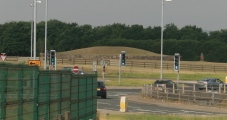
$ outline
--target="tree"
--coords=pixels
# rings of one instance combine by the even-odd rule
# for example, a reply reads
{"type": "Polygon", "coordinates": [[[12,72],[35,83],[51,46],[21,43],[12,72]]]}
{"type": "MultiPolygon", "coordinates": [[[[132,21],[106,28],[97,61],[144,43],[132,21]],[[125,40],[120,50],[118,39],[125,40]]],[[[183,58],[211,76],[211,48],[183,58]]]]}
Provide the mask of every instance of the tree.
{"type": "Polygon", "coordinates": [[[133,25],[126,30],[125,33],[125,38],[128,39],[137,40],[141,40],[142,37],[143,39],[144,33],[143,35],[144,31],[143,26],[141,25],[135,24],[137,25],[133,25]]]}
{"type": "Polygon", "coordinates": [[[224,42],[227,43],[227,30],[222,30],[218,31],[211,31],[209,34],[209,38],[210,40],[213,39],[219,40],[224,42]]]}
{"type": "Polygon", "coordinates": [[[180,34],[179,39],[184,40],[189,39],[198,40],[202,41],[200,40],[206,40],[208,38],[208,34],[205,32],[203,32],[201,28],[197,28],[194,24],[194,26],[188,25],[190,26],[186,26],[180,29],[180,34]]]}
{"type": "MultiPolygon", "coordinates": [[[[60,39],[57,39],[61,33],[63,33],[70,25],[71,24],[67,24],[58,20],[56,20],[52,19],[54,20],[49,20],[48,23],[48,29],[47,36],[48,42],[47,40],[48,48],[46,49],[57,49],[58,43],[61,41],[56,41],[60,39]]],[[[75,24],[74,22],[75,26],[77,26],[76,22],[75,24]]]]}
{"type": "Polygon", "coordinates": [[[2,26],[1,44],[1,51],[8,54],[9,55],[28,55],[30,52],[30,45],[31,41],[30,36],[30,23],[26,22],[25,22],[19,21],[21,22],[12,22],[6,23],[2,26]]]}
{"type": "Polygon", "coordinates": [[[164,39],[179,39],[179,34],[180,32],[176,25],[175,26],[172,22],[171,24],[167,24],[165,27],[164,32],[164,36],[163,34],[164,39]]]}

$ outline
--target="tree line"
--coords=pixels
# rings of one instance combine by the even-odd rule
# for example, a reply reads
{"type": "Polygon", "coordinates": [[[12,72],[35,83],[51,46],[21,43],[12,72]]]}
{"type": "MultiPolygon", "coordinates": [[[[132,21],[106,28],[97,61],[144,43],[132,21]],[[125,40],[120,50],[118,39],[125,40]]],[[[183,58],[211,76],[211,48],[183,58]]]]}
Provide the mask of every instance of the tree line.
{"type": "MultiPolygon", "coordinates": [[[[159,26],[148,27],[146,28],[141,25],[136,24],[134,25],[128,25],[119,23],[115,23],[111,25],[100,26],[94,27],[88,24],[83,25],[79,25],[76,23],[68,23],[62,22],[58,20],[48,20],[47,45],[47,50],[54,49],[59,52],[72,50],[89,47],[96,46],[123,46],[137,48],[157,53],[160,53],[161,41],[160,42],[161,31],[161,27],[159,26]]],[[[180,53],[183,60],[192,61],[196,61],[200,60],[201,53],[203,53],[205,61],[218,62],[227,62],[227,55],[224,53],[227,49],[227,30],[221,30],[205,32],[203,29],[198,27],[194,25],[189,25],[179,28],[174,24],[172,23],[165,25],[163,33],[164,35],[163,54],[168,55],[172,55],[175,53],[180,53]]],[[[5,24],[0,24],[0,52],[5,53],[11,56],[30,56],[31,47],[31,22],[21,21],[17,22],[15,21],[4,23],[5,24]]],[[[37,49],[37,53],[44,52],[45,36],[45,22],[43,21],[38,23],[37,24],[37,43],[36,41],[37,49]]]]}

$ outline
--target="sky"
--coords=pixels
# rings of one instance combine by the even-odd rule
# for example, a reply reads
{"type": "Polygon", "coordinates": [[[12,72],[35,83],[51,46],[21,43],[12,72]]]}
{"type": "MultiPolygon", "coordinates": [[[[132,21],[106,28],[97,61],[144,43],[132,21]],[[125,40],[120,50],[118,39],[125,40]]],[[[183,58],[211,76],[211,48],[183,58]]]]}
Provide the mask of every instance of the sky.
{"type": "MultiPolygon", "coordinates": [[[[156,26],[161,26],[162,4],[162,0],[48,0],[48,20],[55,19],[68,23],[76,22],[80,25],[88,24],[94,26],[103,26],[115,23],[119,23],[127,25],[132,25],[136,24],[143,25],[145,28],[149,26],[153,27],[156,26]]],[[[212,31],[224,29],[227,29],[227,0],[172,0],[172,2],[164,2],[164,25],[172,23],[176,25],[179,29],[187,25],[195,25],[201,28],[206,31],[212,31]]],[[[0,24],[13,21],[31,21],[33,18],[33,8],[29,5],[35,1],[33,0],[0,0],[0,24]]],[[[40,0],[43,2],[37,4],[37,22],[45,21],[45,12],[46,0],[40,0]]]]}

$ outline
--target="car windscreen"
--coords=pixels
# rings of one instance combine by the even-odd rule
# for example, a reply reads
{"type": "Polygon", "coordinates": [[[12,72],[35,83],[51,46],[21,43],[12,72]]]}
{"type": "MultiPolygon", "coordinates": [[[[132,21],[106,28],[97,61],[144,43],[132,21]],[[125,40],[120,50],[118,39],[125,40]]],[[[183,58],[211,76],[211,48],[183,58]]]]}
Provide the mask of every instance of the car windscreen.
{"type": "Polygon", "coordinates": [[[202,79],[204,80],[199,80],[199,82],[206,82],[210,80],[208,79],[202,79]]]}
{"type": "Polygon", "coordinates": [[[106,85],[102,82],[98,82],[98,86],[104,86],[106,85]]]}

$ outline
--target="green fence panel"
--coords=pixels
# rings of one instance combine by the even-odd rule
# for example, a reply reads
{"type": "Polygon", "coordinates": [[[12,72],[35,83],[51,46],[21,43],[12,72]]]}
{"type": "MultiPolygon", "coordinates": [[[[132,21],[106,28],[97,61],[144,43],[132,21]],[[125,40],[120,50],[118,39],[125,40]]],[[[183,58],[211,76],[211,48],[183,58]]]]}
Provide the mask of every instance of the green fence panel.
{"type": "Polygon", "coordinates": [[[34,100],[33,96],[35,95],[30,92],[32,87],[30,88],[28,87],[27,82],[27,81],[32,80],[32,78],[37,80],[37,76],[39,70],[37,66],[31,67],[30,67],[26,65],[18,64],[20,65],[6,64],[0,64],[0,72],[1,76],[0,80],[1,86],[1,106],[0,117],[1,119],[14,120],[31,120],[35,112],[33,109],[34,100]],[[35,71],[34,74],[31,74],[31,71],[35,71]],[[30,76],[33,75],[32,77],[30,76]]]}
{"type": "Polygon", "coordinates": [[[4,119],[6,116],[6,97],[5,99],[6,93],[6,88],[7,74],[8,70],[7,72],[7,68],[6,64],[0,64],[0,83],[1,87],[0,89],[1,95],[0,94],[1,98],[0,107],[1,105],[0,114],[0,119],[4,119]]]}
{"type": "Polygon", "coordinates": [[[83,120],[90,119],[96,119],[97,105],[96,93],[97,81],[97,75],[88,75],[90,74],[82,75],[77,75],[73,74],[70,70],[60,70],[55,71],[47,70],[39,70],[38,66],[17,65],[7,64],[0,64],[0,101],[0,119],[15,120],[40,120],[41,118],[45,118],[45,120],[51,120],[55,118],[60,114],[63,115],[66,111],[70,111],[70,119],[79,119],[83,120]]]}

